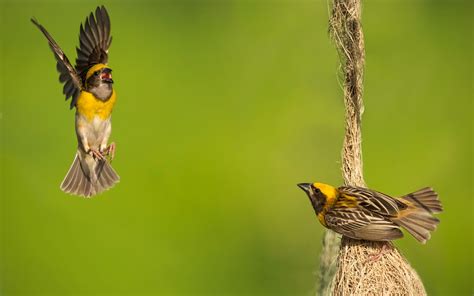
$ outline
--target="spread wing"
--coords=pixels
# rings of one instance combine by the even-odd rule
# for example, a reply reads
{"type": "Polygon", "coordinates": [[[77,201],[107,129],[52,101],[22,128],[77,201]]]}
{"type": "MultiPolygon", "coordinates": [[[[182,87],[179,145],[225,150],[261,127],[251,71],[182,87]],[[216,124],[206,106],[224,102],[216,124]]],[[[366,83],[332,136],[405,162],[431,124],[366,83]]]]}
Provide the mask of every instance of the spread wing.
{"type": "Polygon", "coordinates": [[[78,74],[74,68],[69,61],[67,57],[59,46],[43,26],[34,19],[30,20],[35,24],[48,40],[50,48],[51,48],[57,61],[57,69],[60,74],[59,78],[60,82],[65,83],[63,88],[63,92],[66,96],[66,100],[72,96],[71,105],[71,110],[75,105],[75,103],[80,92],[83,86],[82,81],[78,74]]]}
{"type": "Polygon", "coordinates": [[[79,39],[80,46],[76,48],[78,56],[76,60],[76,69],[82,79],[83,84],[85,84],[85,77],[88,70],[91,66],[99,63],[106,64],[108,60],[108,50],[112,41],[110,34],[111,25],[109,16],[104,6],[96,7],[95,15],[91,12],[84,22],[84,27],[81,23],[79,39]]]}
{"type": "Polygon", "coordinates": [[[91,66],[100,63],[106,64],[108,60],[108,52],[112,39],[110,35],[110,21],[109,16],[104,6],[96,8],[95,15],[92,12],[85,20],[84,27],[81,23],[79,39],[80,46],[76,48],[78,56],[76,60],[76,67],[72,66],[69,60],[59,46],[43,26],[34,19],[30,19],[41,31],[47,39],[57,61],[57,69],[60,74],[59,81],[64,83],[63,92],[66,96],[66,100],[72,97],[70,108],[72,109],[75,105],[79,94],[85,84],[86,73],[91,66]]]}

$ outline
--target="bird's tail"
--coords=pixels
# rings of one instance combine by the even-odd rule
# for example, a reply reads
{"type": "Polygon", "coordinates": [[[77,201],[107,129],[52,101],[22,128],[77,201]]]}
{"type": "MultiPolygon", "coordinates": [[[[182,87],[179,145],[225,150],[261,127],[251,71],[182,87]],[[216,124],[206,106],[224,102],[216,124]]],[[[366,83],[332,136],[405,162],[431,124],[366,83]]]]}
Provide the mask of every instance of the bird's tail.
{"type": "Polygon", "coordinates": [[[439,223],[440,222],[433,214],[442,212],[443,208],[436,192],[431,188],[427,187],[401,197],[402,200],[408,201],[410,206],[406,209],[401,211],[399,217],[393,220],[395,223],[404,228],[421,243],[425,243],[431,236],[430,231],[434,231],[439,223]]]}
{"type": "Polygon", "coordinates": [[[115,183],[119,182],[120,178],[111,166],[106,160],[102,161],[97,161],[90,156],[79,151],[76,154],[74,161],[60,186],[61,190],[67,193],[84,197],[89,198],[113,187],[115,183]]]}

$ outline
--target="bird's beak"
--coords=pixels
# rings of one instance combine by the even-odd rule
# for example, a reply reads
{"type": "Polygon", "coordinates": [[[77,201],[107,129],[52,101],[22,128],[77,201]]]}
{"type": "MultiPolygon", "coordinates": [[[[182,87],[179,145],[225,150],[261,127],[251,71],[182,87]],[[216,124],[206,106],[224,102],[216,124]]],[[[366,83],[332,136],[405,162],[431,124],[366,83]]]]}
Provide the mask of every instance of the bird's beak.
{"type": "Polygon", "coordinates": [[[111,74],[112,70],[110,68],[106,68],[102,70],[101,79],[103,81],[107,83],[113,83],[112,75],[111,74]]]}
{"type": "Polygon", "coordinates": [[[308,194],[310,193],[310,189],[311,185],[310,183],[300,183],[296,185],[308,194]]]}

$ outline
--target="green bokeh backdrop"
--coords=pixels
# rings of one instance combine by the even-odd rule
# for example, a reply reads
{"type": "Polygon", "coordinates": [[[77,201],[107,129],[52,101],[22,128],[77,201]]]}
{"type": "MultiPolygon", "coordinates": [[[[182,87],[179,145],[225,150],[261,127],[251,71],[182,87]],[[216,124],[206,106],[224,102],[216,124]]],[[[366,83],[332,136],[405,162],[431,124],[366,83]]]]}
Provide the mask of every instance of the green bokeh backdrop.
{"type": "MultiPolygon", "coordinates": [[[[322,230],[307,199],[295,183],[315,180],[341,185],[340,154],[343,132],[342,90],[337,79],[338,59],[327,33],[328,3],[324,1],[130,1],[0,1],[0,68],[1,214],[0,295],[314,295],[322,230]],[[109,54],[119,99],[113,114],[113,139],[118,146],[114,165],[122,181],[113,189],[91,200],[64,195],[58,187],[73,159],[75,150],[74,113],[63,100],[53,57],[42,34],[28,21],[34,15],[50,32],[73,61],[79,24],[98,4],[105,4],[111,16],[114,40],[109,54]]],[[[473,294],[472,84],[472,30],[473,8],[470,1],[369,1],[364,1],[363,22],[366,40],[365,114],[363,124],[363,143],[365,178],[370,187],[398,196],[428,184],[438,191],[446,208],[440,226],[426,246],[418,244],[411,236],[396,243],[421,276],[430,295],[473,294]]]]}

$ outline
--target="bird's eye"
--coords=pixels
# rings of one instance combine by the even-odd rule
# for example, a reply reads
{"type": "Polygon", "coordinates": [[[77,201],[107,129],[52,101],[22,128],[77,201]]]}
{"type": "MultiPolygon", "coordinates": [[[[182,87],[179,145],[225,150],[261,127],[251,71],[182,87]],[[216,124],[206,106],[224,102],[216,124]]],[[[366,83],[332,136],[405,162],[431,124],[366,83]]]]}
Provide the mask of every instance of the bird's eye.
{"type": "Polygon", "coordinates": [[[95,71],[94,74],[95,76],[99,76],[100,72],[99,71],[95,71]]]}
{"type": "Polygon", "coordinates": [[[316,187],[312,186],[313,192],[316,193],[320,193],[320,189],[316,187]]]}

